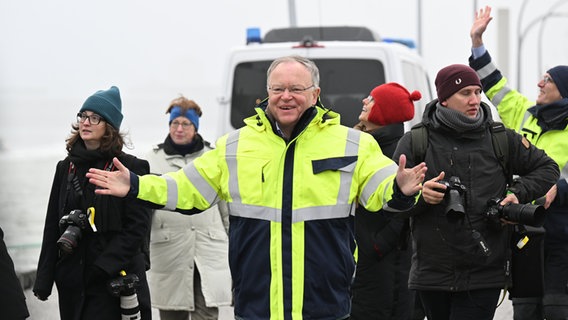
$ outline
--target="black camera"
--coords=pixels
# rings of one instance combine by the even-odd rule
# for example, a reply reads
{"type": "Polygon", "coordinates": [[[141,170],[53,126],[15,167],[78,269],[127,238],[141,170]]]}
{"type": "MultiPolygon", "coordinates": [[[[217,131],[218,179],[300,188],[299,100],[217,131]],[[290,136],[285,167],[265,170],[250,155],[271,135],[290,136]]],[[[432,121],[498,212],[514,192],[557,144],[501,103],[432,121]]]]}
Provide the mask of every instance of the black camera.
{"type": "Polygon", "coordinates": [[[496,198],[491,198],[487,203],[488,208],[485,214],[489,219],[499,224],[500,219],[502,218],[509,221],[531,226],[535,227],[539,227],[543,225],[545,217],[545,209],[542,205],[524,204],[517,204],[511,203],[504,205],[500,205],[500,202],[504,199],[496,198]]]}
{"type": "Polygon", "coordinates": [[[139,277],[135,274],[127,274],[123,273],[125,274],[111,280],[108,285],[108,289],[113,296],[124,296],[131,295],[136,293],[136,288],[139,282],[139,277]]]}
{"type": "Polygon", "coordinates": [[[445,198],[446,204],[446,208],[445,213],[450,217],[457,218],[461,217],[465,215],[465,210],[463,202],[463,196],[467,189],[461,182],[459,177],[455,176],[451,176],[449,181],[441,180],[437,182],[444,185],[447,187],[445,191],[446,195],[445,198]]]}
{"type": "Polygon", "coordinates": [[[88,216],[80,210],[72,210],[69,214],[65,215],[60,219],[59,224],[61,230],[65,230],[57,242],[58,247],[66,254],[72,254],[74,250],[78,245],[79,240],[82,238],[82,230],[86,229],[89,224],[88,220],[88,216]]]}

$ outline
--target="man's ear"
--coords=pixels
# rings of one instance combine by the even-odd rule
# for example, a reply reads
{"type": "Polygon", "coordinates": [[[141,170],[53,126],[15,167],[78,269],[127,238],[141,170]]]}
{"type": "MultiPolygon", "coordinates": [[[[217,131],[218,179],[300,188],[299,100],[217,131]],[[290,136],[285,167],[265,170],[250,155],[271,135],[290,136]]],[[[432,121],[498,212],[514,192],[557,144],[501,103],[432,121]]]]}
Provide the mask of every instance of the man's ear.
{"type": "Polygon", "coordinates": [[[312,96],[312,104],[310,105],[314,106],[317,105],[318,99],[320,96],[321,88],[318,87],[312,91],[313,95],[312,96]]]}

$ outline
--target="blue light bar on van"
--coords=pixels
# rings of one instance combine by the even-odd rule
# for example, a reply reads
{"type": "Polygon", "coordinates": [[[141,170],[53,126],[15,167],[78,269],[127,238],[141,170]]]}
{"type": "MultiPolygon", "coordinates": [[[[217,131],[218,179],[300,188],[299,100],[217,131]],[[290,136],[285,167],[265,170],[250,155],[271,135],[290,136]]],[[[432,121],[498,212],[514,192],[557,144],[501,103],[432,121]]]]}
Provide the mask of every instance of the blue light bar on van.
{"type": "Polygon", "coordinates": [[[415,42],[414,41],[410,39],[396,38],[382,38],[383,43],[384,42],[391,43],[397,43],[402,44],[412,49],[416,48],[415,42]]]}
{"type": "Polygon", "coordinates": [[[254,43],[261,43],[262,41],[260,33],[260,28],[256,27],[250,27],[252,28],[247,28],[246,33],[246,42],[247,44],[254,43]]]}

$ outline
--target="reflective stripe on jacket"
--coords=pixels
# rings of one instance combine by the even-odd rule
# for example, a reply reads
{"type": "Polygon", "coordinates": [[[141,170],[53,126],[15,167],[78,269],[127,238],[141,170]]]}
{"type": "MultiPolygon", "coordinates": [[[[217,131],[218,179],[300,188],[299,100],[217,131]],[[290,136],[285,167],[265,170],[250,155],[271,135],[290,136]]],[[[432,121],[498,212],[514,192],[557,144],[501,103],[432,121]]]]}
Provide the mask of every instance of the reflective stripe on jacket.
{"type": "MultiPolygon", "coordinates": [[[[228,215],[227,210],[220,210],[216,205],[199,214],[188,216],[157,209],[153,214],[150,245],[151,268],[147,273],[150,289],[152,306],[162,310],[182,310],[195,311],[194,278],[195,267],[199,269],[201,290],[207,307],[229,306],[232,302],[231,280],[228,262],[228,238],[224,222],[228,215]]],[[[150,163],[151,173],[160,174],[180,169],[211,148],[205,146],[200,150],[183,156],[179,154],[167,154],[162,147],[156,147],[145,155],[146,160],[150,163]]]]}
{"type": "Polygon", "coordinates": [[[257,107],[257,115],[245,119],[246,126],[220,138],[216,144],[216,149],[206,153],[181,170],[161,177],[155,176],[140,176],[138,198],[182,212],[194,209],[204,210],[220,198],[228,202],[230,215],[229,258],[234,285],[235,316],[245,319],[337,319],[348,316],[350,308],[349,286],[354,272],[352,218],[356,201],[371,211],[379,210],[392,196],[397,165],[382,154],[372,136],[340,125],[338,114],[317,107],[315,115],[299,134],[288,143],[274,132],[263,110],[257,107]]]}
{"type": "MultiPolygon", "coordinates": [[[[551,157],[557,164],[560,170],[560,178],[556,184],[557,188],[556,197],[547,211],[544,227],[546,231],[546,241],[547,245],[554,243],[564,246],[568,240],[568,218],[566,214],[568,207],[568,128],[559,126],[554,129],[545,130],[538,124],[540,120],[529,111],[535,104],[519,92],[508,87],[508,81],[492,61],[489,51],[477,59],[470,58],[470,64],[480,76],[486,95],[496,107],[504,124],[521,134],[536,147],[546,151],[547,155],[551,157]]],[[[563,104],[564,108],[568,108],[568,98],[555,102],[557,108],[563,104]]],[[[564,117],[568,117],[568,109],[566,111],[564,117]]],[[[550,104],[542,108],[550,107],[550,104]]]]}
{"type": "Polygon", "coordinates": [[[530,107],[534,106],[535,102],[530,100],[519,92],[508,87],[507,80],[492,62],[489,54],[487,51],[483,56],[475,60],[470,60],[470,65],[476,70],[482,81],[485,93],[497,110],[505,126],[514,130],[521,134],[535,146],[546,151],[547,155],[554,159],[561,171],[561,178],[568,179],[568,130],[551,130],[544,132],[538,124],[538,119],[527,111],[530,107]]]}

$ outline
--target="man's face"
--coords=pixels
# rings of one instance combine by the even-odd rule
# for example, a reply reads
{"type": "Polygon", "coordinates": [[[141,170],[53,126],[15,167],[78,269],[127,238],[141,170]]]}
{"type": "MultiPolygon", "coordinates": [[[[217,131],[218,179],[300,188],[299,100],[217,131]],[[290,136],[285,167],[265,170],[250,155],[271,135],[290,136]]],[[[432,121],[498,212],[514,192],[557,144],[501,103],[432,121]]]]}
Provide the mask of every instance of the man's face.
{"type": "Polygon", "coordinates": [[[536,102],[539,105],[543,105],[551,103],[556,101],[562,99],[562,97],[556,85],[548,73],[543,76],[543,77],[537,84],[539,88],[539,93],[536,102]]]}
{"type": "Polygon", "coordinates": [[[475,118],[479,112],[480,105],[481,99],[481,88],[476,85],[471,85],[463,88],[455,93],[442,103],[441,104],[446,107],[450,109],[458,111],[462,113],[471,118],[475,118]]]}
{"type": "Polygon", "coordinates": [[[270,75],[268,82],[268,110],[283,131],[289,134],[292,130],[306,109],[316,104],[320,92],[320,88],[314,86],[310,73],[303,65],[297,62],[283,62],[276,66],[270,75]]]}

